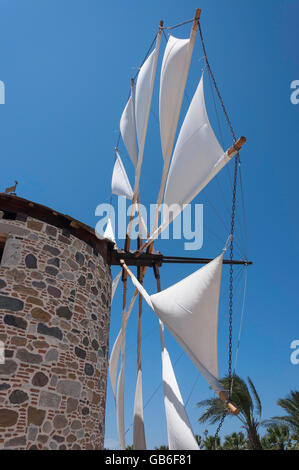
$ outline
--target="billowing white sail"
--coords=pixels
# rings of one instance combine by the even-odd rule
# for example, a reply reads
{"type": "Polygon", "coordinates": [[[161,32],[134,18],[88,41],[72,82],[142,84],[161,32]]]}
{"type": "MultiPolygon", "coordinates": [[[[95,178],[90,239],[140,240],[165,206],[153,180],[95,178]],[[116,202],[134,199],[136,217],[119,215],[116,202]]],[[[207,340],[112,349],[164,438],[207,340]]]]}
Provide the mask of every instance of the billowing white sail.
{"type": "Polygon", "coordinates": [[[134,411],[133,434],[133,440],[134,450],[146,450],[146,444],[144,428],[143,408],[142,385],[142,371],[140,368],[137,372],[137,376],[135,396],[134,405],[134,411]]]}
{"type": "Polygon", "coordinates": [[[135,113],[133,96],[131,95],[128,101],[121,117],[120,124],[120,130],[125,146],[135,168],[137,164],[137,153],[136,134],[135,113]]]}
{"type": "Polygon", "coordinates": [[[136,85],[135,102],[135,111],[136,121],[137,135],[139,150],[143,148],[147,124],[147,120],[149,111],[149,106],[151,98],[152,93],[154,64],[155,61],[156,47],[142,66],[139,72],[136,85]]]}
{"type": "Polygon", "coordinates": [[[122,363],[118,379],[117,387],[116,400],[116,406],[117,426],[118,434],[122,450],[125,450],[126,446],[125,442],[124,413],[124,363],[122,363]]]}
{"type": "Polygon", "coordinates": [[[112,178],[112,185],[111,183],[112,190],[112,194],[115,194],[119,196],[124,196],[128,199],[132,199],[133,195],[133,192],[128,178],[124,167],[119,154],[116,150],[116,159],[113,171],[112,178]]]}
{"type": "Polygon", "coordinates": [[[161,141],[163,158],[165,159],[167,155],[169,159],[172,150],[169,146],[173,140],[172,135],[176,130],[177,122],[182,100],[188,70],[188,54],[190,39],[180,39],[170,36],[168,40],[163,58],[161,72],[160,85],[159,108],[160,125],[161,141]]]}
{"type": "Polygon", "coordinates": [[[112,286],[111,303],[112,303],[117,287],[122,273],[122,269],[118,274],[113,280],[112,282],[112,286]]]}
{"type": "Polygon", "coordinates": [[[155,312],[163,322],[195,364],[215,391],[221,391],[224,389],[218,381],[217,336],[219,298],[221,278],[223,253],[215,259],[184,279],[168,288],[156,294],[150,296],[151,302],[155,312]]]}
{"type": "MultiPolygon", "coordinates": [[[[112,387],[114,396],[116,399],[117,370],[118,370],[119,357],[121,348],[122,334],[122,330],[125,336],[127,323],[134,305],[135,301],[137,297],[137,290],[133,296],[130,303],[124,318],[124,321],[116,339],[113,346],[110,357],[109,364],[109,373],[112,387]]],[[[122,272],[121,270],[120,276],[122,272]]]]}
{"type": "Polygon", "coordinates": [[[115,238],[113,229],[110,216],[109,218],[108,216],[108,220],[106,228],[104,234],[104,238],[106,238],[114,242],[115,244],[115,238]]]}
{"type": "Polygon", "coordinates": [[[165,345],[164,330],[164,325],[160,320],[161,353],[162,355],[162,375],[165,407],[167,426],[168,440],[169,450],[199,450],[199,448],[193,434],[180,392],[169,355],[165,345]]]}
{"type": "Polygon", "coordinates": [[[178,137],[169,171],[164,198],[164,203],[169,207],[173,204],[178,204],[183,210],[183,205],[189,203],[208,183],[230,159],[224,152],[219,143],[210,125],[205,104],[203,85],[203,76],[202,76],[183,123],[178,137]]]}
{"type": "Polygon", "coordinates": [[[150,296],[132,273],[130,273],[133,282],[148,304],[163,322],[195,364],[207,381],[216,392],[223,391],[223,387],[218,380],[217,338],[218,316],[219,299],[221,278],[223,254],[222,254],[186,278],[159,293],[150,296]]]}

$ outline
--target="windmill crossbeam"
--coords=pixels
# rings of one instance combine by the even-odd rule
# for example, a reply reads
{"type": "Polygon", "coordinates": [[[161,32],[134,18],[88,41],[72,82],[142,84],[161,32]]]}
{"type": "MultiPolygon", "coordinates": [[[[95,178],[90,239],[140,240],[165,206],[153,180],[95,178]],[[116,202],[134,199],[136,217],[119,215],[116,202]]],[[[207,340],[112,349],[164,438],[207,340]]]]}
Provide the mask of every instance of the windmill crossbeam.
{"type": "MultiPolygon", "coordinates": [[[[140,253],[137,251],[113,250],[111,254],[111,258],[110,265],[121,265],[120,260],[124,260],[128,266],[136,266],[138,267],[143,266],[152,267],[157,266],[161,267],[163,263],[190,264],[206,264],[212,261],[212,258],[185,257],[171,256],[164,255],[160,252],[156,253],[140,253]]],[[[224,259],[222,264],[237,265],[243,265],[247,266],[252,264],[252,261],[244,260],[234,260],[224,259]]]]}

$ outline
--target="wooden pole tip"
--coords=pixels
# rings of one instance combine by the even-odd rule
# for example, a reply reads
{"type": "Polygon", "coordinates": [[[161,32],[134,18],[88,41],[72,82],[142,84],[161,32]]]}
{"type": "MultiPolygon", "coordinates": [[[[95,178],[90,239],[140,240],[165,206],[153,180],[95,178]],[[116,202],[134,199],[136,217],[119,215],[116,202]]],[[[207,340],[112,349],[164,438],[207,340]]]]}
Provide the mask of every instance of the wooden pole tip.
{"type": "Polygon", "coordinates": [[[197,8],[195,14],[195,20],[199,20],[201,13],[201,9],[199,8],[197,8]]]}
{"type": "Polygon", "coordinates": [[[160,28],[162,28],[164,24],[164,20],[160,20],[160,28]]]}

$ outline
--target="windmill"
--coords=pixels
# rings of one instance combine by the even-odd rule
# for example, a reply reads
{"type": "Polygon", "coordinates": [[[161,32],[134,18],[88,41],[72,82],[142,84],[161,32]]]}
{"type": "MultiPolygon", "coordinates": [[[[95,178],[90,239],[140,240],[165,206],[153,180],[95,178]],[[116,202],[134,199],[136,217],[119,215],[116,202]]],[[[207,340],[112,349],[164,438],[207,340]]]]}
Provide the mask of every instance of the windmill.
{"type": "MultiPolygon", "coordinates": [[[[240,162],[239,153],[246,139],[242,136],[237,140],[231,125],[207,57],[199,19],[201,10],[197,9],[193,19],[172,27],[165,27],[162,20],[152,44],[135,78],[131,80],[130,95],[120,120],[120,133],[115,152],[115,162],[112,178],[112,193],[132,201],[131,209],[124,249],[118,250],[116,244],[112,256],[111,265],[121,265],[121,270],[113,281],[112,299],[121,276],[123,288],[122,315],[121,327],[111,352],[109,367],[111,382],[116,404],[117,427],[121,447],[125,450],[124,397],[125,345],[127,324],[135,302],[138,296],[137,375],[134,407],[133,440],[134,449],[146,449],[143,413],[141,350],[142,309],[143,298],[159,319],[162,363],[162,375],[169,448],[174,450],[185,449],[199,449],[193,434],[166,345],[164,331],[166,327],[192,361],[211,387],[226,404],[227,411],[238,415],[238,410],[231,401],[231,390],[223,390],[218,374],[217,339],[218,311],[222,264],[228,264],[230,269],[229,310],[230,339],[229,344],[229,376],[232,377],[232,345],[231,341],[233,296],[233,266],[237,264],[245,265],[252,264],[247,260],[233,260],[237,174],[240,162]],[[215,259],[165,256],[154,250],[154,241],[184,209],[234,157],[234,176],[232,188],[232,210],[230,228],[226,245],[215,259]],[[182,39],[169,35],[164,53],[160,75],[159,108],[160,131],[163,162],[163,169],[153,225],[149,234],[140,209],[140,177],[152,99],[162,35],[167,31],[192,22],[190,38],[182,39]],[[210,124],[205,103],[203,73],[200,79],[175,142],[176,133],[197,31],[200,35],[206,67],[219,99],[232,135],[233,144],[225,151],[220,145],[210,124]],[[205,265],[197,271],[166,289],[161,291],[159,266],[163,263],[192,263],[205,265]],[[135,170],[135,181],[132,189],[118,149],[121,136],[135,170]],[[153,268],[157,285],[157,293],[149,295],[143,287],[143,280],[149,266],[153,268]],[[139,229],[136,251],[131,251],[131,233],[134,214],[138,213],[139,229]],[[131,300],[127,300],[127,286],[128,276],[136,288],[131,300]],[[160,224],[159,220],[162,204],[176,208],[169,214],[162,211],[160,224]],[[137,266],[137,278],[131,270],[130,266],[137,266]],[[224,260],[224,253],[229,249],[229,258],[224,260]],[[142,243],[143,230],[148,238],[142,243]]],[[[104,235],[115,241],[110,219],[104,235]]]]}

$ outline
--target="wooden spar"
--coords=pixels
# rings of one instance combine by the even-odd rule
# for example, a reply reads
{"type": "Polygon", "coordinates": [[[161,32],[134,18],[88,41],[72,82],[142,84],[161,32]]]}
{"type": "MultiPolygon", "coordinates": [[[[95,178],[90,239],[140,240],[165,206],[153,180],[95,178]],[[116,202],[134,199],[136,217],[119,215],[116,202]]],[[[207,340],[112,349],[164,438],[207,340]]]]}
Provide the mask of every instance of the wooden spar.
{"type": "Polygon", "coordinates": [[[231,158],[238,153],[241,149],[243,145],[246,141],[246,138],[243,136],[242,136],[227,150],[227,154],[229,158],[231,158]]]}
{"type": "MultiPolygon", "coordinates": [[[[224,392],[222,390],[221,392],[217,392],[218,395],[221,400],[225,403],[228,408],[234,415],[238,415],[239,413],[239,409],[229,401],[228,401],[226,396],[224,392]]],[[[156,279],[157,287],[157,292],[160,292],[161,290],[161,283],[160,278],[159,267],[156,265],[155,264],[153,268],[154,270],[154,274],[156,279]]]]}
{"type": "Polygon", "coordinates": [[[173,121],[173,125],[172,130],[168,144],[165,157],[159,193],[158,196],[155,214],[152,231],[154,233],[158,225],[159,212],[163,197],[168,173],[172,151],[181,108],[189,69],[192,55],[197,32],[198,22],[201,13],[201,9],[196,9],[194,20],[190,36],[189,46],[185,72],[184,71],[183,85],[180,91],[180,94],[178,98],[178,106],[173,121]]]}
{"type": "MultiPolygon", "coordinates": [[[[166,223],[160,225],[159,228],[154,231],[151,236],[136,253],[136,258],[146,249],[147,249],[160,234],[173,220],[173,214],[166,223]]],[[[225,156],[230,159],[234,157],[242,148],[243,145],[246,141],[246,137],[242,136],[228,149],[224,155],[225,156]]],[[[218,166],[215,166],[208,179],[206,179],[202,188],[206,186],[211,180],[223,167],[227,162],[223,157],[218,166]]],[[[198,193],[198,191],[190,200],[185,203],[188,204],[198,193]]],[[[199,191],[200,192],[201,188],[199,191]]]]}
{"type": "Polygon", "coordinates": [[[222,391],[218,392],[216,392],[220,399],[225,403],[228,408],[234,415],[238,415],[240,411],[233,403],[227,400],[226,394],[222,391]]]}

